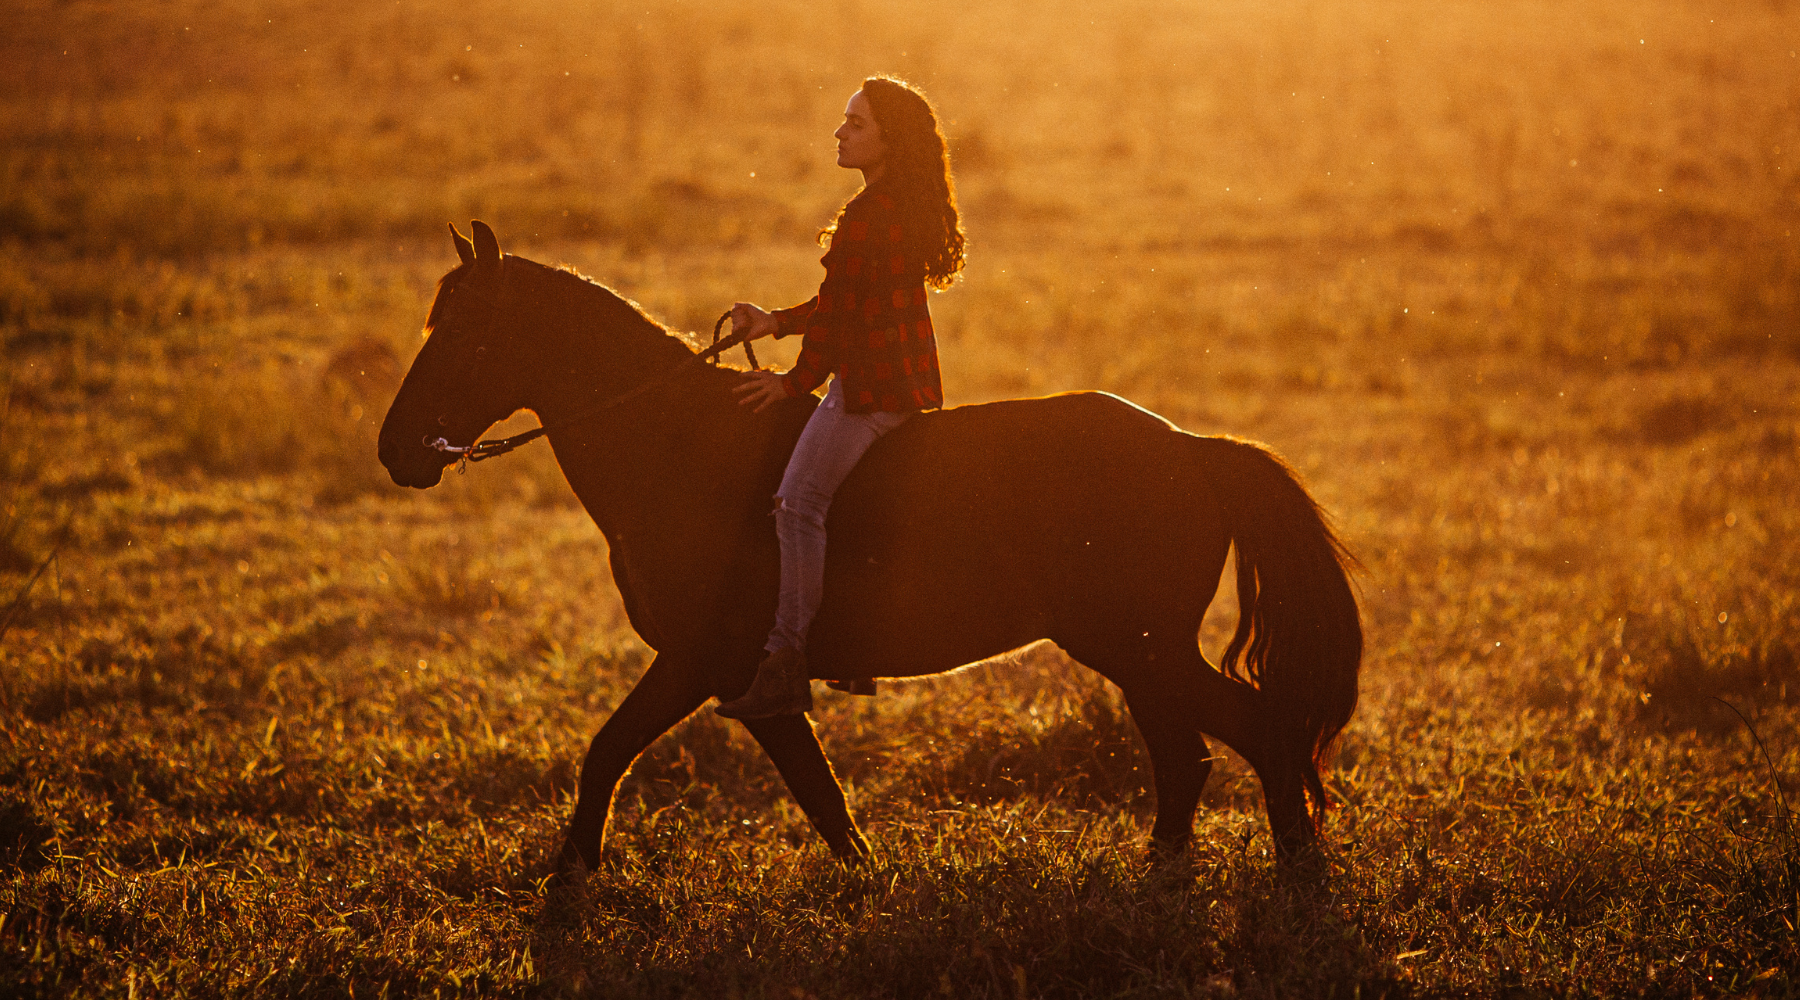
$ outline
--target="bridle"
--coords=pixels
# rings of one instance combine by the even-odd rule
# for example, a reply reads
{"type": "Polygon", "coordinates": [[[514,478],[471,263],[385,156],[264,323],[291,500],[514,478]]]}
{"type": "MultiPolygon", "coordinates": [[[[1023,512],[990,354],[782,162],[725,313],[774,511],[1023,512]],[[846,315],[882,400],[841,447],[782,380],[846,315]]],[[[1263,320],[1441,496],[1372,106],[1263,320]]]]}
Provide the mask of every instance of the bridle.
{"type": "MultiPolygon", "coordinates": [[[[761,369],[750,342],[741,335],[733,334],[720,341],[720,331],[732,314],[728,310],[714,324],[711,346],[674,364],[634,387],[582,410],[562,420],[501,439],[479,441],[467,446],[453,446],[443,437],[424,436],[422,443],[426,448],[456,457],[458,473],[465,471],[468,464],[505,454],[551,432],[593,417],[606,410],[622,404],[666,383],[696,363],[710,362],[716,366],[718,357],[727,350],[742,345],[753,371],[761,369]]],[[[497,321],[509,290],[505,272],[506,258],[501,258],[502,275],[500,297],[490,300],[471,294],[490,309],[488,333],[497,321]]]]}

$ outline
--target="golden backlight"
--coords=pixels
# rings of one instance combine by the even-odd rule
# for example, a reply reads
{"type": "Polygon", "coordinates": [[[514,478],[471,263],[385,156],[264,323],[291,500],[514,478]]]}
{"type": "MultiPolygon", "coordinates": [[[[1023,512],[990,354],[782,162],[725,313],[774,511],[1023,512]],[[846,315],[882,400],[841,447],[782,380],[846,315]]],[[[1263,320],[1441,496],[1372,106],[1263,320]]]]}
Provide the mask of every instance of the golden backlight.
{"type": "MultiPolygon", "coordinates": [[[[0,917],[0,981],[28,992],[479,993],[753,996],[1335,996],[1425,993],[1784,995],[1794,990],[1800,875],[1794,819],[1800,731],[1800,6],[1790,2],[825,2],[27,2],[9,5],[0,41],[0,917]],[[1117,693],[1051,646],[865,700],[821,694],[815,720],[879,858],[868,870],[837,870],[748,734],[703,712],[651,747],[619,794],[606,869],[573,900],[539,892],[586,742],[649,662],[613,590],[604,544],[541,443],[419,494],[392,487],[375,459],[375,431],[414,352],[436,280],[457,262],[444,223],[486,220],[507,252],[579,268],[678,330],[703,331],[737,298],[786,307],[817,289],[817,232],[858,183],[831,158],[844,100],[876,71],[917,82],[943,114],[969,239],[967,272],[931,305],[951,405],[1082,388],[1116,392],[1194,431],[1264,440],[1297,466],[1358,557],[1367,642],[1361,702],[1332,773],[1327,862],[1301,879],[1272,867],[1256,778],[1236,757],[1217,762],[1186,861],[1154,869],[1141,850],[1153,806],[1148,760],[1117,693]]],[[[1215,653],[1235,622],[1228,585],[1202,637],[1215,653]]]]}

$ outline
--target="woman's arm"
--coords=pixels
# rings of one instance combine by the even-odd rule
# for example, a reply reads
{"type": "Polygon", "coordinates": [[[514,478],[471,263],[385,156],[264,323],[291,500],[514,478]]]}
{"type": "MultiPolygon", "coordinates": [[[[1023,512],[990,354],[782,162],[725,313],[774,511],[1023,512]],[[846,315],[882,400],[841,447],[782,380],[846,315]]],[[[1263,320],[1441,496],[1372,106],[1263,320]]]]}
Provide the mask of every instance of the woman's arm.
{"type": "MultiPolygon", "coordinates": [[[[731,314],[734,335],[747,330],[746,342],[769,336],[780,337],[806,332],[806,321],[811,315],[818,301],[816,296],[801,305],[769,312],[751,303],[739,302],[734,304],[731,314]]],[[[769,371],[746,372],[743,382],[733,389],[741,405],[750,405],[758,414],[774,403],[798,394],[790,390],[787,378],[783,374],[769,371]]]]}
{"type": "Polygon", "coordinates": [[[775,310],[770,313],[778,323],[778,328],[773,335],[777,339],[806,332],[807,323],[818,303],[818,296],[816,295],[805,303],[784,309],[775,310]]]}
{"type": "Polygon", "coordinates": [[[792,398],[814,391],[832,373],[836,353],[833,332],[828,326],[814,325],[809,326],[804,336],[802,349],[793,367],[783,376],[786,394],[792,398]]]}
{"type": "Polygon", "coordinates": [[[802,350],[785,378],[787,394],[795,397],[811,392],[839,367],[844,359],[846,324],[854,319],[853,313],[861,306],[868,274],[863,265],[863,236],[868,229],[866,200],[859,197],[848,205],[840,219],[831,247],[821,260],[827,270],[818,295],[804,305],[787,311],[789,317],[783,318],[803,334],[802,350]]]}
{"type": "Polygon", "coordinates": [[[815,296],[804,303],[783,309],[768,311],[752,303],[744,302],[735,303],[731,312],[733,336],[737,335],[748,327],[751,331],[745,340],[750,341],[772,336],[778,339],[805,332],[806,322],[811,315],[819,299],[815,296]]]}
{"type": "MultiPolygon", "coordinates": [[[[821,260],[827,270],[818,295],[800,306],[768,313],[747,304],[746,323],[762,323],[756,312],[776,322],[775,337],[801,332],[803,339],[801,351],[793,367],[778,379],[763,378],[754,372],[737,389],[742,404],[755,405],[757,412],[783,397],[797,397],[815,390],[842,363],[847,339],[865,328],[857,314],[869,311],[876,290],[876,262],[871,229],[886,233],[887,216],[872,199],[859,197],[846,206],[829,250],[821,260]]],[[[733,309],[733,330],[739,329],[737,307],[733,309]]]]}

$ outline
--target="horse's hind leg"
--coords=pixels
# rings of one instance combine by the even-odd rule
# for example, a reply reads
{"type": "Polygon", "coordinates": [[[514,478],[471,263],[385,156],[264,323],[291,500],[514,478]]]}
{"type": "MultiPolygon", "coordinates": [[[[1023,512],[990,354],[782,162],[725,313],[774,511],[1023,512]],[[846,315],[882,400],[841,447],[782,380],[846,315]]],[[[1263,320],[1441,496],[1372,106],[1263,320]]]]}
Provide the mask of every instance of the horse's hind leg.
{"type": "Polygon", "coordinates": [[[1262,695],[1251,687],[1221,675],[1197,650],[1165,649],[1132,670],[1111,675],[1120,684],[1152,758],[1158,801],[1152,839],[1161,849],[1180,850],[1190,839],[1194,812],[1210,768],[1202,733],[1215,737],[1240,754],[1258,774],[1278,851],[1294,847],[1313,831],[1306,811],[1302,772],[1267,720],[1262,695]]]}
{"type": "Polygon", "coordinates": [[[591,870],[599,865],[617,783],[645,748],[700,706],[709,695],[697,682],[693,669],[660,654],[595,736],[581,770],[576,807],[558,863],[560,867],[569,868],[577,858],[591,870]]]}
{"type": "Polygon", "coordinates": [[[1238,752],[1257,774],[1277,856],[1286,857],[1312,843],[1316,832],[1306,806],[1305,776],[1311,764],[1305,749],[1294,742],[1287,721],[1262,691],[1218,672],[1196,648],[1192,653],[1172,660],[1171,666],[1182,674],[1195,693],[1187,696],[1195,726],[1238,752]]]}
{"type": "Polygon", "coordinates": [[[1169,690],[1155,690],[1146,684],[1125,691],[1130,711],[1151,755],[1156,801],[1156,816],[1151,836],[1153,846],[1162,852],[1177,853],[1185,848],[1191,836],[1194,815],[1213,766],[1189,699],[1172,697],[1169,690]]]}
{"type": "MultiPolygon", "coordinates": [[[[1150,753],[1156,798],[1156,816],[1151,834],[1153,849],[1171,854],[1183,851],[1191,839],[1194,814],[1213,766],[1203,733],[1220,736],[1207,726],[1209,693],[1194,666],[1213,674],[1195,646],[1191,656],[1173,642],[1142,643],[1116,637],[1101,640],[1089,639],[1063,645],[1071,656],[1119,685],[1124,694],[1133,719],[1150,753]]],[[[1186,633],[1170,628],[1170,635],[1186,633]]]]}
{"type": "Polygon", "coordinates": [[[803,715],[785,715],[761,719],[745,720],[745,724],[770,757],[803,810],[837,857],[847,861],[861,861],[869,856],[869,847],[849,814],[842,789],[807,717],[803,715]]]}

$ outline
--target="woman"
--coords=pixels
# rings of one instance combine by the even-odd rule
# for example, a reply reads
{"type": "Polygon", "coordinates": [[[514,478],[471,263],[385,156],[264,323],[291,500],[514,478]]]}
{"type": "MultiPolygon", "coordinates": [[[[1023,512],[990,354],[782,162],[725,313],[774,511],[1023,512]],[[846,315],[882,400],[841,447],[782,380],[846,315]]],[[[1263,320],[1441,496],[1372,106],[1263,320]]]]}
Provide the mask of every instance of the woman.
{"type": "Polygon", "coordinates": [[[776,622],[753,684],[745,695],[714,709],[720,716],[749,719],[806,712],[813,704],[804,653],[807,632],[823,594],[826,514],[836,490],[872,443],[918,412],[943,405],[936,348],[925,299],[925,287],[947,288],[964,264],[964,246],[946,148],[934,109],[918,90],[895,78],[870,77],[847,103],[843,124],[836,130],[838,165],[862,171],[865,185],[821,235],[826,273],[818,295],[802,305],[769,313],[745,301],[732,307],[733,333],[746,332],[748,340],[802,333],[803,347],[794,367],[784,374],[752,371],[737,390],[741,402],[759,412],[778,401],[808,393],[832,375],[831,386],[801,434],[779,488],[775,516],[781,556],[780,591],[776,622]]]}

